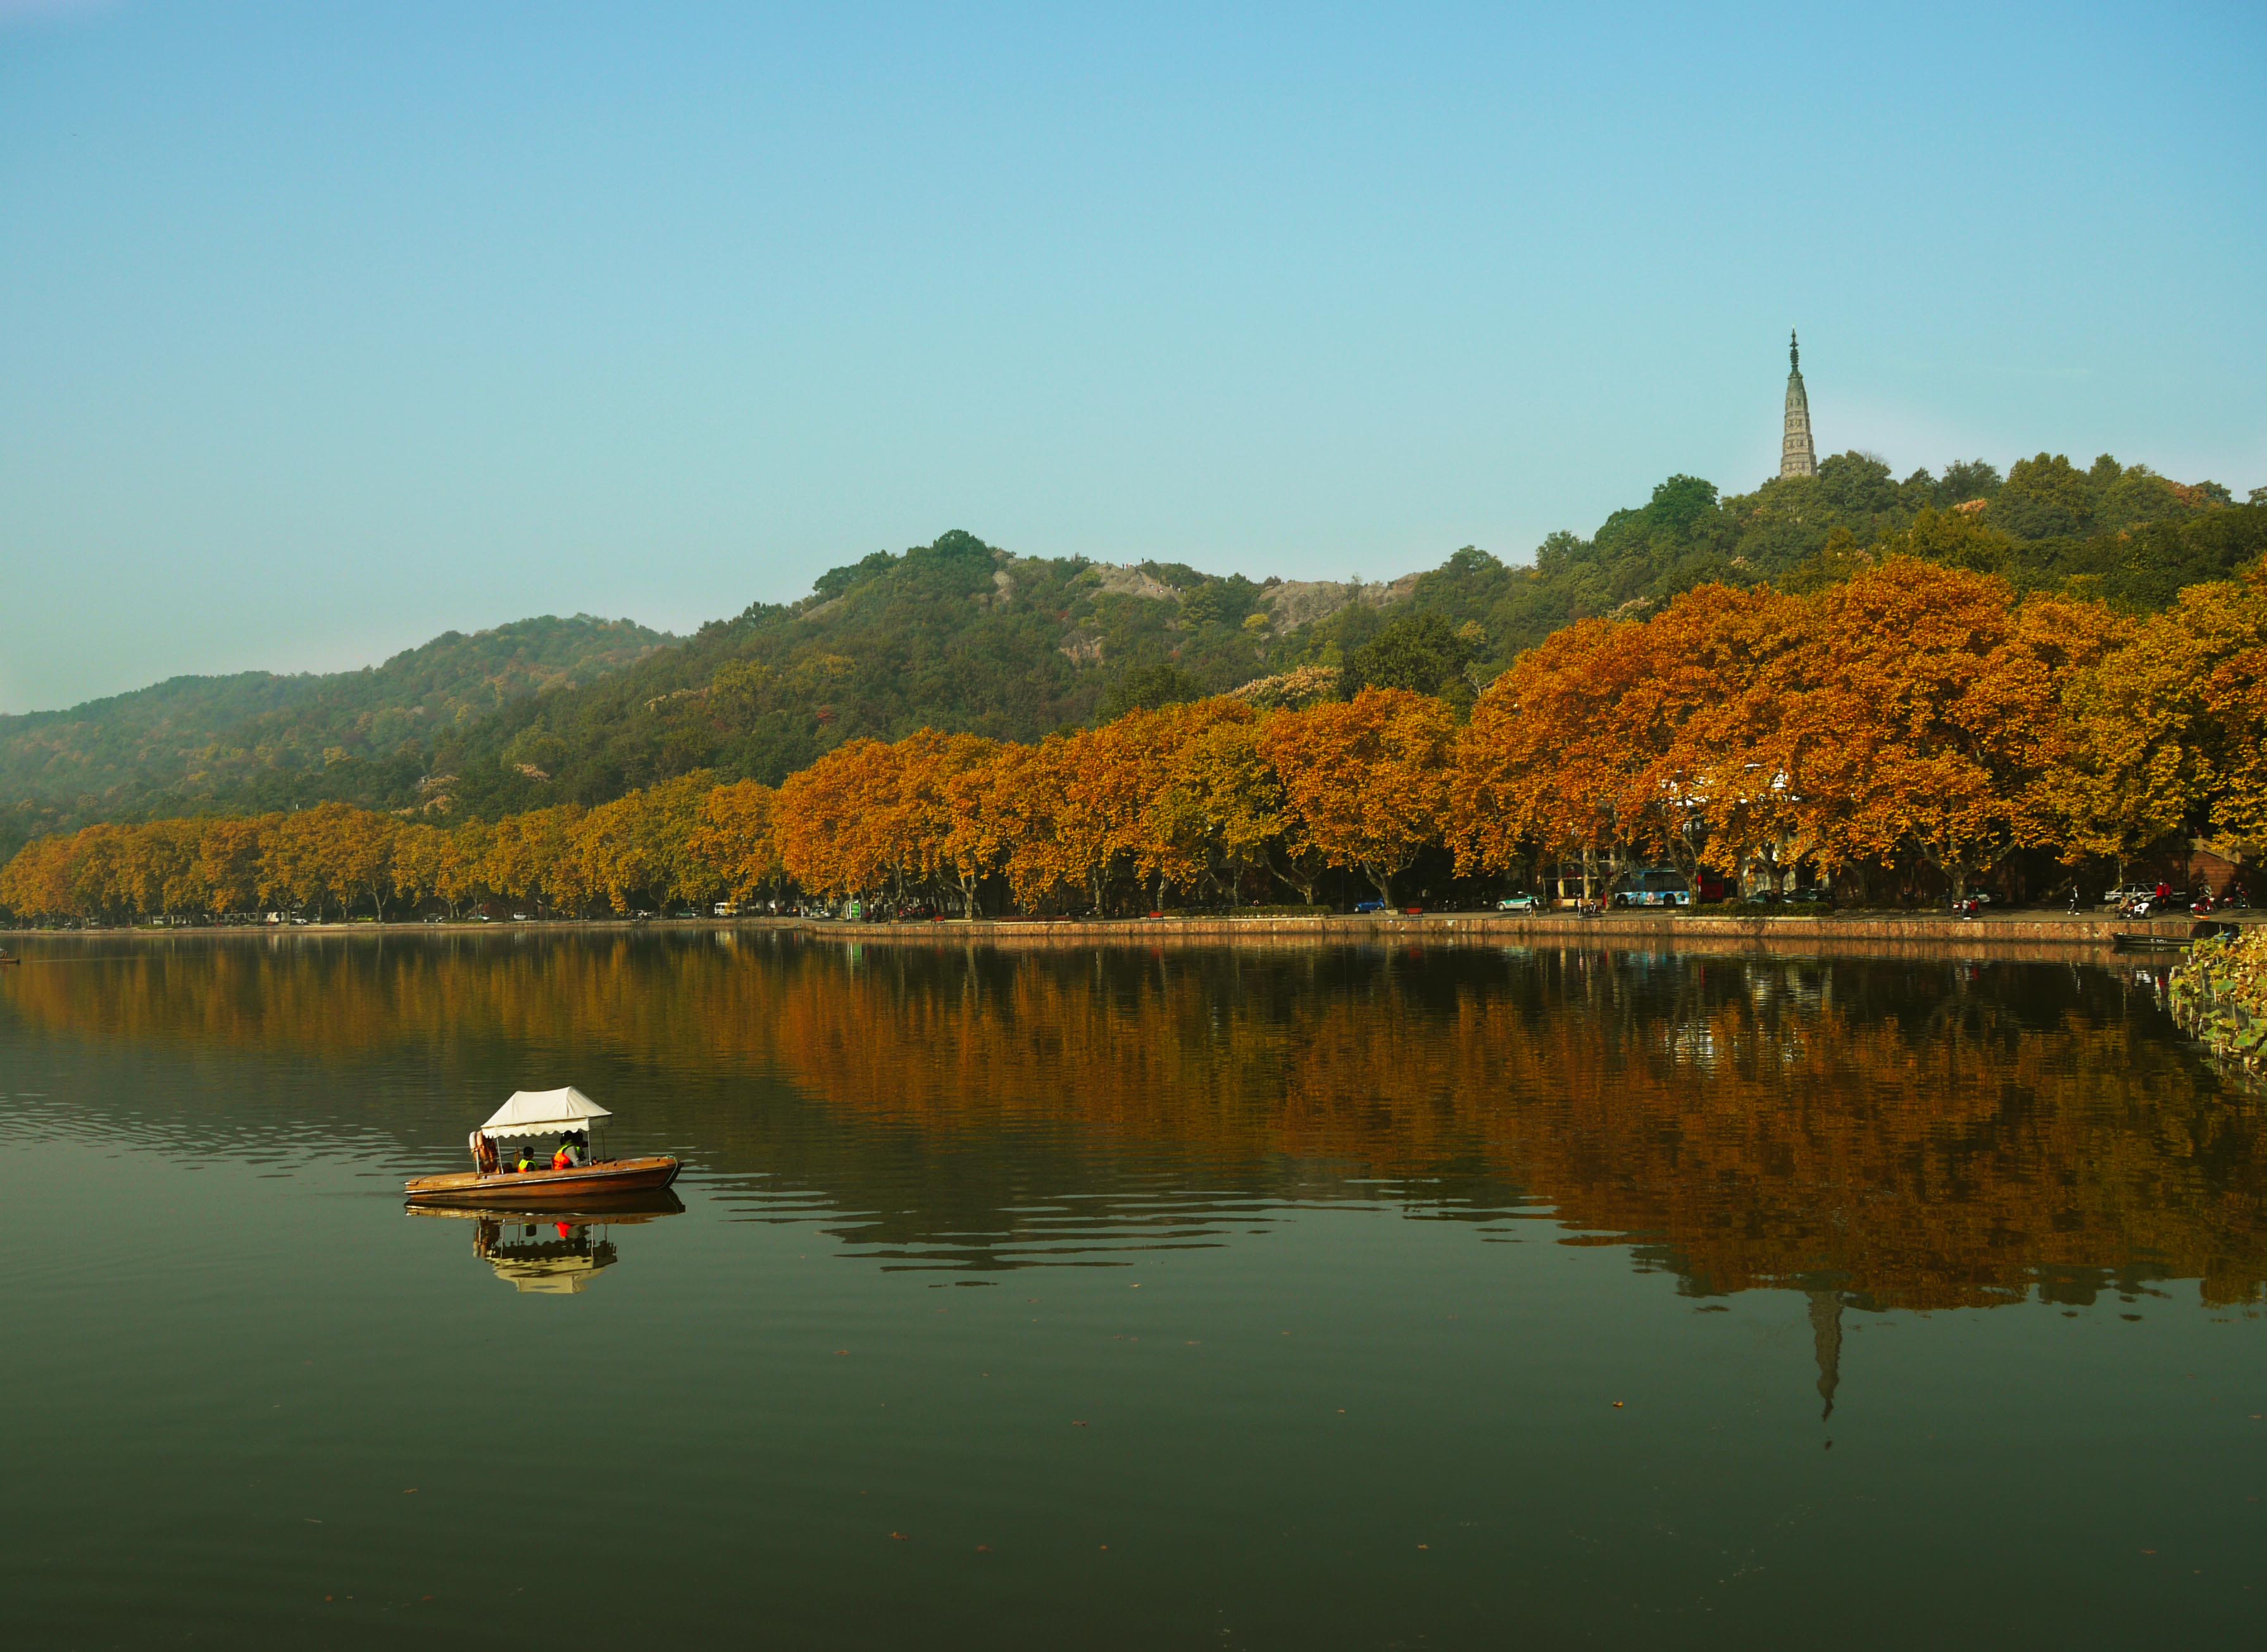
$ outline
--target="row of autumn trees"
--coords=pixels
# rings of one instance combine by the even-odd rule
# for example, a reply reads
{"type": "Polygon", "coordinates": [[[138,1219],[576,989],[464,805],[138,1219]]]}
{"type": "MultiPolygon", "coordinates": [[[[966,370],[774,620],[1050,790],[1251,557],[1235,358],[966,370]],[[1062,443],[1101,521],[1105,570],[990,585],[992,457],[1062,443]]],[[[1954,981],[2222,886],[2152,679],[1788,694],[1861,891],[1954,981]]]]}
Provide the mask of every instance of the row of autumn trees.
{"type": "Polygon", "coordinates": [[[333,805],[287,815],[102,826],[31,844],[0,872],[0,902],[32,919],[241,911],[280,905],[386,914],[496,899],[562,914],[780,895],[926,901],[973,914],[997,889],[1019,910],[1139,911],[1182,895],[1235,901],[1282,885],[1310,904],[1330,873],[1355,874],[1390,901],[1396,879],[1429,852],[1464,876],[1511,876],[1650,862],[1747,874],[1875,877],[1928,869],[1955,892],[2023,848],[2117,863],[2177,835],[2208,833],[2255,851],[2267,841],[2267,574],[2189,588],[2170,612],[2140,620],[2097,603],[2015,592],[1997,577],[1900,559],[1810,596],[1705,585],[1647,619],[1588,620],[1553,635],[1491,683],[1464,723],[1445,701],[1397,688],[1269,712],[1231,696],[1129,713],[1099,727],[1023,744],[923,731],[895,743],[851,742],[773,789],[693,774],[606,804],[442,826],[333,805]]]}

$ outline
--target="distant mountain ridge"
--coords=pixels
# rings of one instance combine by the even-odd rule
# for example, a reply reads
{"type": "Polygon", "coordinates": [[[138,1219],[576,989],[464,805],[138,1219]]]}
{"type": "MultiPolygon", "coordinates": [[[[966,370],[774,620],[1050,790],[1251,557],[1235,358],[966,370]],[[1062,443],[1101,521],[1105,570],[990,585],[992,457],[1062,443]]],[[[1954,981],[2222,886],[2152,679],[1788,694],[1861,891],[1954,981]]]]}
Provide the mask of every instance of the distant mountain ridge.
{"type": "Polygon", "coordinates": [[[923,726],[1026,740],[1126,709],[1278,679],[1308,695],[1373,681],[1442,694],[1461,705],[1515,656],[1561,627],[1590,616],[1639,615],[1705,582],[1817,589],[1895,552],[2003,576],[2020,589],[2058,590],[2141,612],[2164,608],[2183,585],[2223,577],[2267,551],[2267,489],[2240,505],[2217,483],[2180,484],[2104,456],[2087,469],[2044,453],[2000,473],[1979,460],[1897,479],[1878,458],[1849,452],[1737,496],[1691,476],[1670,477],[1588,537],[1556,532],[1522,566],[1467,546],[1436,568],[1380,584],[1248,578],[1154,561],[1121,567],[1016,554],[958,530],[900,554],[879,552],[824,573],[800,603],[758,605],[679,641],[623,621],[542,620],[432,642],[366,672],[317,679],[190,678],[65,712],[0,719],[0,855],[31,833],[103,819],[288,808],[333,799],[429,817],[491,818],[562,803],[594,804],[696,769],[774,783],[838,745],[863,737],[893,740],[923,726]]]}
{"type": "Polygon", "coordinates": [[[398,763],[414,786],[437,734],[518,699],[570,688],[634,664],[679,640],[631,621],[579,616],[535,618],[469,634],[451,631],[369,668],[334,673],[243,672],[223,676],[185,676],[64,709],[0,716],[0,803],[15,813],[88,819],[138,812],[152,804],[205,796],[275,801],[276,807],[319,799],[325,772],[343,766],[398,763]]]}

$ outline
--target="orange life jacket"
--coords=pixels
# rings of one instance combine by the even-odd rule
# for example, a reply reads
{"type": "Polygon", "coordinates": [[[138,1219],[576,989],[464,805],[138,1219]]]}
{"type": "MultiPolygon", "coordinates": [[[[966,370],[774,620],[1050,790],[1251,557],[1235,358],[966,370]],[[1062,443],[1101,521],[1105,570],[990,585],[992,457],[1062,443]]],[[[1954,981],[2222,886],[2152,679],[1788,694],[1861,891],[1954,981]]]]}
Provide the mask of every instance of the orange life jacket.
{"type": "Polygon", "coordinates": [[[563,1170],[574,1168],[574,1162],[570,1149],[561,1145],[554,1153],[552,1164],[553,1170],[563,1170]]]}

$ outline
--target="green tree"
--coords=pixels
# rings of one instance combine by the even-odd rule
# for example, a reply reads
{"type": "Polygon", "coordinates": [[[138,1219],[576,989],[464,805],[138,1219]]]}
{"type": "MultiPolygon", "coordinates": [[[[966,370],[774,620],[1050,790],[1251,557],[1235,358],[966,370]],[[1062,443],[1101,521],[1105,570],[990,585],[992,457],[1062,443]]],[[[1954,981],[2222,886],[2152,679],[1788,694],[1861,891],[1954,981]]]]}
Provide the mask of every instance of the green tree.
{"type": "Polygon", "coordinates": [[[1402,689],[1442,699],[1462,709],[1470,708],[1476,694],[1468,675],[1481,633],[1461,630],[1438,613],[1429,613],[1397,619],[1351,656],[1346,664],[1343,687],[1349,700],[1366,687],[1402,689]]]}
{"type": "Polygon", "coordinates": [[[1999,469],[1982,459],[1948,463],[1933,489],[1934,502],[1941,509],[1975,500],[1989,500],[1997,496],[2003,483],[1999,469]]]}
{"type": "Polygon", "coordinates": [[[2043,453],[2014,465],[2003,487],[1992,502],[1987,513],[1993,525],[2016,537],[2028,540],[2077,536],[2086,532],[2093,518],[2094,485],[2088,475],[2079,471],[2065,456],[2043,453]]]}
{"type": "Polygon", "coordinates": [[[1131,665],[1104,689],[1098,708],[1098,721],[1107,723],[1135,709],[1155,710],[1170,705],[1190,702],[1205,697],[1204,686],[1193,678],[1168,661],[1131,665]]]}

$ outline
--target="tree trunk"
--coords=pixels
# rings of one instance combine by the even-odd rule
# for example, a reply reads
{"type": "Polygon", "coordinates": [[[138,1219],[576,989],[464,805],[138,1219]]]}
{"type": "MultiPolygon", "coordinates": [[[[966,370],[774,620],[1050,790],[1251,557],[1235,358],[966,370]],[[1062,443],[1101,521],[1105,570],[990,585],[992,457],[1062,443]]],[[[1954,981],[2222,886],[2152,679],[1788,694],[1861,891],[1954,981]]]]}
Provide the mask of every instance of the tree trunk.
{"type": "Polygon", "coordinates": [[[1319,879],[1316,877],[1302,879],[1293,870],[1288,870],[1276,864],[1270,854],[1266,856],[1264,862],[1271,874],[1286,885],[1297,890],[1301,893],[1303,904],[1309,907],[1315,906],[1314,891],[1319,879]]]}

